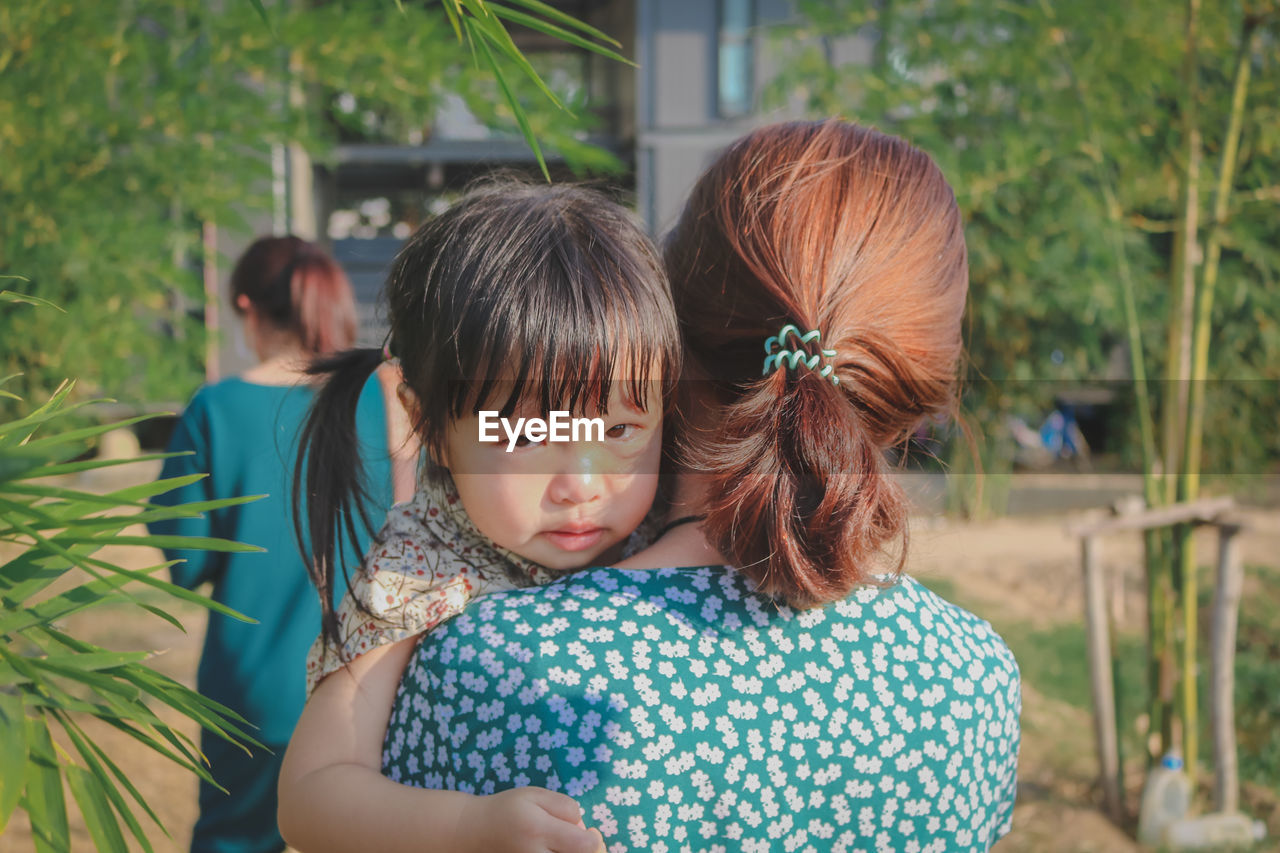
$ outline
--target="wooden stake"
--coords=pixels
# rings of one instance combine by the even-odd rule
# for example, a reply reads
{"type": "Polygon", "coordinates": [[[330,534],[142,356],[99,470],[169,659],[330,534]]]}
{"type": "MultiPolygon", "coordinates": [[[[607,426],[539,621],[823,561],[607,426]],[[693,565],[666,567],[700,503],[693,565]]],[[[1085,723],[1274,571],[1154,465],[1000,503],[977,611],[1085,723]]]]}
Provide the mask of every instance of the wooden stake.
{"type": "Polygon", "coordinates": [[[1122,820],[1122,802],[1119,781],[1119,765],[1116,720],[1107,608],[1097,538],[1092,536],[1082,538],[1082,562],[1084,579],[1087,648],[1094,709],[1094,723],[1105,807],[1111,819],[1119,824],[1122,820]]]}
{"type": "Polygon", "coordinates": [[[1219,528],[1219,560],[1211,630],[1211,677],[1212,705],[1211,712],[1215,775],[1215,809],[1220,812],[1234,812],[1238,809],[1239,790],[1234,718],[1234,665],[1239,605],[1242,593],[1243,570],[1238,539],[1239,526],[1223,524],[1219,528]]]}

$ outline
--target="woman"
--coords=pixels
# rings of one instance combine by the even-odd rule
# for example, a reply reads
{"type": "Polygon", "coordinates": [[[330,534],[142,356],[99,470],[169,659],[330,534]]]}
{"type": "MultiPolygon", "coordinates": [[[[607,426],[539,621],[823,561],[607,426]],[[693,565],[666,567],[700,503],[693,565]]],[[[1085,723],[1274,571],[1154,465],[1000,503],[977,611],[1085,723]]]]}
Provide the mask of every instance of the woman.
{"type": "MultiPolygon", "coordinates": [[[[665,531],[650,548],[612,569],[589,570],[545,586],[483,597],[416,648],[403,679],[366,692],[359,701],[392,712],[382,755],[385,774],[407,784],[486,796],[532,785],[572,797],[611,850],[985,850],[1009,829],[1014,801],[1020,696],[1016,663],[990,626],[899,574],[906,557],[906,501],[884,469],[883,451],[905,439],[922,419],[953,410],[967,272],[965,249],[955,197],[932,160],[902,141],[841,121],[766,126],[730,147],[700,180],[666,248],[666,260],[687,350],[680,463],[665,531]]],[[[379,849],[414,849],[414,792],[382,785],[375,796],[352,792],[351,826],[395,826],[401,835],[381,834],[379,849]]]]}
{"type": "MultiPolygon", "coordinates": [[[[223,553],[171,550],[165,556],[183,561],[170,569],[174,582],[189,588],[211,581],[212,598],[257,621],[251,624],[211,612],[197,678],[198,690],[244,716],[267,749],[248,753],[204,731],[201,744],[214,778],[226,791],[202,781],[199,790],[200,815],[192,837],[192,851],[277,851],[285,848],[276,826],[276,787],[280,762],[304,703],[304,661],[320,623],[318,605],[293,533],[289,503],[297,435],[312,398],[305,369],[311,358],[351,346],[357,333],[354,295],[341,269],[318,247],[292,236],[258,239],[237,262],[231,277],[232,306],[240,317],[259,362],[241,375],[200,388],[179,420],[168,450],[191,454],[166,459],[161,479],[197,473],[209,476],[156,498],[165,505],[248,495],[263,495],[262,499],[195,517],[152,524],[154,533],[220,537],[259,546],[265,553],[223,553]]],[[[370,382],[361,395],[357,435],[370,486],[366,510],[377,518],[393,503],[393,455],[399,472],[398,497],[411,495],[414,450],[406,441],[405,416],[381,382],[370,382]]],[[[363,552],[364,541],[350,547],[354,554],[363,552]]],[[[394,392],[394,375],[382,377],[394,392]]]]}

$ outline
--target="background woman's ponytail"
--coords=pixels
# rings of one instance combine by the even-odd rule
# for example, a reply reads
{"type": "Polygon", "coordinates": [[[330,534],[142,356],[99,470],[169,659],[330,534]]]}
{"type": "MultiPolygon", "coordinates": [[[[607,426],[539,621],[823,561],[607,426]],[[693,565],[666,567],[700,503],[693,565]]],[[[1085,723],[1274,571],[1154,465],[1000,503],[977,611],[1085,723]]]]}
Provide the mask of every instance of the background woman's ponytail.
{"type": "Polygon", "coordinates": [[[364,386],[384,359],[380,349],[356,348],[315,361],[307,372],[325,378],[310,409],[300,437],[292,497],[296,534],[312,580],[320,594],[322,633],[327,643],[339,644],[333,601],[340,567],[346,590],[351,570],[341,562],[345,544],[357,542],[359,531],[376,529],[367,509],[371,500],[365,479],[356,429],[358,403],[364,386]]]}
{"type": "Polygon", "coordinates": [[[246,298],[261,319],[277,329],[293,334],[303,350],[312,355],[330,354],[353,346],[357,332],[357,316],[354,293],[340,266],[317,245],[292,235],[260,238],[247,249],[236,264],[231,276],[232,306],[238,313],[244,313],[241,297],[246,298]]]}
{"type": "Polygon", "coordinates": [[[683,451],[685,465],[704,476],[710,505],[703,529],[725,557],[775,600],[803,608],[842,598],[854,587],[901,568],[906,556],[907,500],[885,469],[884,450],[905,440],[926,417],[953,411],[968,269],[959,214],[952,191],[929,157],[900,140],[843,121],[766,126],[730,147],[696,185],[681,220],[667,241],[665,255],[692,372],[711,381],[718,404],[710,415],[691,414],[683,451]],[[829,378],[802,365],[760,374],[765,341],[788,324],[822,334],[808,345],[791,336],[789,348],[803,348],[834,368],[829,378]],[[887,545],[901,540],[893,565],[880,560],[887,545]]]}

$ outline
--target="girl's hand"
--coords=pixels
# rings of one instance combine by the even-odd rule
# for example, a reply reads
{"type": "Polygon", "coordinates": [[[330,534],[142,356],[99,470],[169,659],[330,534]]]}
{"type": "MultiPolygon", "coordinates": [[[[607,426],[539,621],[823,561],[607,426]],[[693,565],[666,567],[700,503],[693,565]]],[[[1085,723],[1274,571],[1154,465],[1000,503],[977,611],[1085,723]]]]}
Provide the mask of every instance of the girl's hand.
{"type": "Polygon", "coordinates": [[[586,829],[580,818],[578,804],[568,796],[537,787],[523,787],[475,798],[460,816],[459,834],[464,841],[463,849],[480,853],[603,853],[606,849],[599,831],[586,829]]]}

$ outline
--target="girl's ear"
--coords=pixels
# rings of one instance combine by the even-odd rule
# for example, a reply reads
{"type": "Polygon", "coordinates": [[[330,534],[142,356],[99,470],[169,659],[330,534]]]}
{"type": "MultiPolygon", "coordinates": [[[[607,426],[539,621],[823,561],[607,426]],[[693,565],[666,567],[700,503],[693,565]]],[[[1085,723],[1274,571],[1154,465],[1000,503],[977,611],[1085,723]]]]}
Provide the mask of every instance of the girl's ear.
{"type": "Polygon", "coordinates": [[[398,385],[396,389],[397,398],[409,417],[411,423],[417,426],[421,421],[421,408],[419,400],[416,394],[405,382],[401,381],[398,385]]]}
{"type": "MultiPolygon", "coordinates": [[[[418,397],[411,387],[402,381],[398,385],[396,389],[397,398],[407,415],[415,431],[421,423],[421,405],[418,397]]],[[[448,468],[447,455],[443,446],[436,447],[435,443],[423,441],[423,448],[432,462],[440,467],[448,468]]]]}

